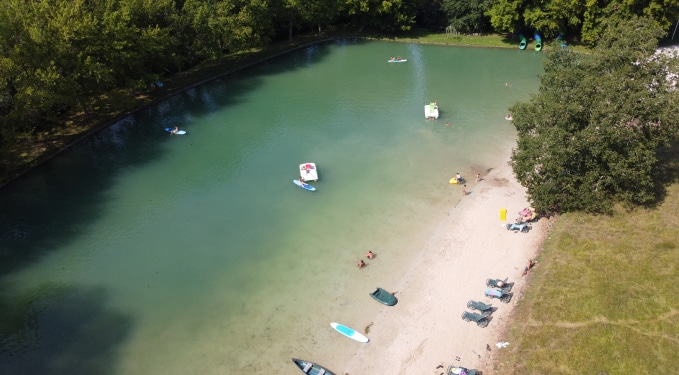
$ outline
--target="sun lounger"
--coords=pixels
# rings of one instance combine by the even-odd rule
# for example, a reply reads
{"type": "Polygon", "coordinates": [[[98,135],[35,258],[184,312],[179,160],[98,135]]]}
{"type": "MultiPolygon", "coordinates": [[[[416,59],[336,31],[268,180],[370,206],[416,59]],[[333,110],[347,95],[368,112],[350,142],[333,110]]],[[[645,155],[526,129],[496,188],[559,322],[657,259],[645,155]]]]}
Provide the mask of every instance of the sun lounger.
{"type": "Polygon", "coordinates": [[[512,288],[506,288],[501,290],[489,288],[485,290],[485,295],[490,298],[496,298],[500,299],[500,301],[504,303],[508,303],[511,299],[513,295],[508,291],[512,288]]]}
{"type": "Polygon", "coordinates": [[[502,289],[509,288],[507,292],[511,291],[512,286],[513,288],[514,283],[509,283],[508,284],[507,279],[503,280],[495,279],[487,279],[486,284],[488,287],[502,289]]]}
{"type": "Polygon", "coordinates": [[[490,312],[485,312],[481,314],[465,311],[462,315],[462,319],[466,321],[472,321],[476,322],[479,327],[483,328],[487,326],[489,322],[488,317],[490,314],[490,312]]]}
{"type": "Polygon", "coordinates": [[[454,365],[450,365],[447,372],[447,375],[476,375],[478,370],[474,369],[469,369],[462,367],[454,365]]]}
{"type": "Polygon", "coordinates": [[[492,305],[472,300],[469,300],[467,306],[467,307],[471,309],[476,310],[483,312],[485,311],[489,311],[492,309],[492,305]]]}

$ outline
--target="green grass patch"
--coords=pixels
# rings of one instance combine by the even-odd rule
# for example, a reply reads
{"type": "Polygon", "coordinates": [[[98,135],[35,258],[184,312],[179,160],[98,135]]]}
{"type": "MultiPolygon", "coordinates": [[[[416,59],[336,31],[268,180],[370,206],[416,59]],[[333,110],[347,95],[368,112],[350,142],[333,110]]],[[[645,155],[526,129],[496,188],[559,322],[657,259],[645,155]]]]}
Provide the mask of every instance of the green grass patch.
{"type": "Polygon", "coordinates": [[[677,231],[679,220],[679,185],[669,186],[665,201],[654,209],[642,209],[631,212],[620,209],[610,216],[596,216],[576,213],[563,215],[558,218],[544,243],[538,266],[531,274],[531,280],[523,298],[514,310],[514,321],[505,339],[513,345],[499,353],[497,368],[501,374],[605,374],[648,373],[667,374],[676,373],[676,367],[679,362],[679,325],[675,324],[679,316],[679,237],[677,231]]]}

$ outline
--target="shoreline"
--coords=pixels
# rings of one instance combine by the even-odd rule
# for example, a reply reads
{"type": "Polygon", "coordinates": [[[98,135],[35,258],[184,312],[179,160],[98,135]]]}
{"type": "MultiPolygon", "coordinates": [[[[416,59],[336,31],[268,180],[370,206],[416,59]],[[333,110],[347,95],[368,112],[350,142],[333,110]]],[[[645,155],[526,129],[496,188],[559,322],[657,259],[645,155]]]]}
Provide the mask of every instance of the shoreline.
{"type": "Polygon", "coordinates": [[[527,276],[521,276],[528,260],[536,258],[548,225],[548,219],[544,218],[533,224],[530,233],[515,233],[507,230],[502,224],[512,222],[520,210],[528,206],[524,190],[513,177],[507,154],[504,162],[472,187],[461,201],[451,208],[446,218],[418,254],[415,261],[396,286],[398,302],[394,307],[382,307],[372,321],[369,335],[371,342],[357,349],[351,358],[347,359],[340,374],[446,374],[449,366],[454,365],[480,370],[487,375],[493,374],[495,353],[500,350],[495,344],[502,341],[504,332],[508,329],[513,308],[521,298],[521,291],[527,282],[527,276]],[[497,309],[492,313],[490,324],[484,329],[474,323],[461,320],[463,311],[472,311],[465,306],[470,299],[493,305],[497,309]],[[484,296],[487,278],[506,279],[514,283],[512,300],[507,304],[484,296]],[[507,222],[500,221],[501,208],[507,209],[507,222]],[[384,357],[387,361],[374,361],[384,357]]]}

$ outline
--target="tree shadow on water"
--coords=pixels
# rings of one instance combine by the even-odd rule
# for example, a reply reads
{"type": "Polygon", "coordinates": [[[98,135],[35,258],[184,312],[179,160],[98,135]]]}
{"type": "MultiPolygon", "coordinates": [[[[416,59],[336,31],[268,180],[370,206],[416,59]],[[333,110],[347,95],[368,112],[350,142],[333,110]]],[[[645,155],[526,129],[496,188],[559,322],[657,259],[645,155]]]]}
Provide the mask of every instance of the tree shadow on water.
{"type": "MultiPolygon", "coordinates": [[[[358,44],[364,41],[332,41],[306,47],[293,52],[287,52],[270,60],[260,62],[215,81],[206,83],[138,111],[89,136],[56,157],[40,165],[1,189],[0,198],[0,275],[8,275],[30,266],[43,257],[87,233],[91,225],[103,217],[115,196],[115,184],[128,170],[138,170],[165,157],[168,149],[163,145],[178,138],[169,135],[163,128],[178,126],[190,132],[183,141],[190,142],[192,132],[200,132],[203,126],[241,127],[257,131],[252,135],[264,138],[277,131],[275,124],[262,125],[225,123],[212,124],[210,116],[226,107],[239,105],[250,99],[248,95],[263,85],[268,77],[299,70],[328,58],[334,44],[358,44]]],[[[241,160],[250,153],[247,143],[237,143],[229,147],[225,147],[217,157],[223,160],[241,160]]]]}
{"type": "Polygon", "coordinates": [[[15,374],[30,375],[35,374],[104,375],[117,373],[116,360],[119,347],[127,338],[132,326],[131,319],[119,312],[108,310],[105,292],[100,289],[69,289],[50,286],[41,286],[17,296],[7,296],[7,289],[3,288],[3,294],[0,298],[0,374],[15,374]]]}

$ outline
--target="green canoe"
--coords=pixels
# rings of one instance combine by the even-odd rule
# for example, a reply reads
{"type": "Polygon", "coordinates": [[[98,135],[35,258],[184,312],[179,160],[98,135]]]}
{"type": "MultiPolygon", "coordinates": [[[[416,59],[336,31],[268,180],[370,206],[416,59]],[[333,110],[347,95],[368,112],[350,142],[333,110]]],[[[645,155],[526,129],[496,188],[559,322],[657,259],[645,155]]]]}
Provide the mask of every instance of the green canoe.
{"type": "Polygon", "coordinates": [[[373,293],[370,293],[370,296],[379,302],[383,304],[388,306],[392,306],[396,304],[398,302],[397,301],[396,297],[392,294],[383,289],[378,287],[373,293]]]}

